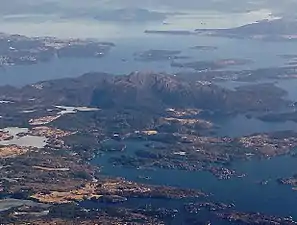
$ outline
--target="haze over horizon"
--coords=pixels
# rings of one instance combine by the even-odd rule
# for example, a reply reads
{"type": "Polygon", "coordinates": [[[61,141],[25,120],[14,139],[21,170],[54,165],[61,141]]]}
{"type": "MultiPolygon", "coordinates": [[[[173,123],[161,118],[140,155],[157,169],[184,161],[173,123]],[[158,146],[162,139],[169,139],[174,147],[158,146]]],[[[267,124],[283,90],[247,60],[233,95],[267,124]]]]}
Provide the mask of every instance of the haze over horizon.
{"type": "Polygon", "coordinates": [[[0,18],[1,32],[16,33],[27,35],[38,36],[80,37],[87,38],[86,37],[107,39],[111,38],[115,39],[142,35],[143,31],[147,29],[163,29],[186,30],[193,30],[197,28],[226,28],[239,26],[265,19],[272,19],[282,17],[291,17],[296,14],[294,9],[297,8],[297,1],[293,0],[285,0],[281,2],[274,0],[243,1],[229,0],[194,1],[194,0],[179,1],[175,0],[157,0],[143,1],[129,0],[125,1],[113,0],[87,0],[83,2],[76,0],[66,0],[62,1],[54,0],[11,0],[13,1],[0,0],[0,18]],[[75,25],[76,29],[71,28],[75,25]]]}
{"type": "Polygon", "coordinates": [[[62,1],[54,0],[11,0],[13,1],[0,0],[1,7],[0,12],[1,15],[14,14],[24,14],[28,13],[39,14],[45,14],[58,13],[65,14],[73,12],[82,11],[96,12],[102,10],[107,10],[123,8],[142,8],[150,10],[173,11],[195,11],[208,10],[222,12],[244,12],[248,10],[256,10],[265,9],[270,10],[274,14],[281,14],[283,15],[296,14],[293,9],[297,6],[297,0],[285,0],[281,1],[273,0],[260,0],[254,1],[246,0],[242,1],[232,0],[212,0],[208,1],[202,0],[199,1],[195,0],[187,0],[183,1],[175,0],[152,0],[148,1],[128,0],[124,1],[118,0],[99,0],[101,1],[91,0],[82,1],[76,0],[66,0],[62,1]]]}

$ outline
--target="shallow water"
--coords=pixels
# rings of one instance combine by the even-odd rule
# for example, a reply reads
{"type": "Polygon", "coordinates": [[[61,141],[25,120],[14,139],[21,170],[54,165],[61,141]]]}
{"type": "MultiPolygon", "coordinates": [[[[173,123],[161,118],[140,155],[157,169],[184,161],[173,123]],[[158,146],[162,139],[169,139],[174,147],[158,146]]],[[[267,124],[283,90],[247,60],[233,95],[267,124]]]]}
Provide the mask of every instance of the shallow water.
{"type": "Polygon", "coordinates": [[[42,204],[34,202],[29,200],[25,200],[15,199],[8,198],[6,199],[0,200],[0,212],[9,210],[10,209],[15,207],[19,207],[24,205],[29,206],[36,206],[47,207],[47,205],[46,204],[42,204]]]}
{"type": "Polygon", "coordinates": [[[28,132],[28,129],[26,128],[11,127],[9,128],[2,129],[6,132],[10,132],[8,133],[14,137],[10,140],[0,141],[0,145],[15,145],[23,147],[30,147],[43,148],[46,144],[47,139],[46,137],[36,136],[27,135],[20,137],[16,136],[19,134],[28,132]]]}

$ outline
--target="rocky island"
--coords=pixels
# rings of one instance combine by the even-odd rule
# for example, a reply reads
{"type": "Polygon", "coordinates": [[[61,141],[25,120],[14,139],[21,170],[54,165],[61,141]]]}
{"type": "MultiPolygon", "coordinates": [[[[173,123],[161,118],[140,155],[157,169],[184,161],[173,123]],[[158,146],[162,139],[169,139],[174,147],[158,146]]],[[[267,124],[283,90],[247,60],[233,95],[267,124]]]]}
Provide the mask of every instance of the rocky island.
{"type": "Polygon", "coordinates": [[[148,62],[155,61],[170,61],[176,59],[186,59],[190,57],[185,56],[181,56],[181,51],[173,50],[152,50],[154,49],[146,51],[139,53],[135,53],[135,60],[140,61],[144,61],[148,62]]]}
{"type": "Polygon", "coordinates": [[[195,33],[201,35],[218,36],[231,38],[248,39],[254,39],[266,41],[296,41],[297,37],[297,23],[296,19],[286,18],[278,18],[280,19],[268,20],[263,20],[253,23],[245,25],[238,27],[226,29],[195,29],[195,33]]]}
{"type": "Polygon", "coordinates": [[[105,56],[114,45],[113,43],[103,42],[99,42],[95,40],[66,39],[65,40],[52,37],[28,37],[20,35],[13,35],[2,33],[0,33],[0,66],[27,65],[36,64],[42,62],[46,62],[56,58],[71,57],[75,58],[76,57],[90,57],[99,58],[105,56]]]}
{"type": "Polygon", "coordinates": [[[208,36],[221,37],[241,39],[251,39],[265,41],[296,41],[297,37],[297,22],[295,18],[276,18],[278,19],[266,20],[267,19],[262,20],[252,23],[241,26],[229,28],[213,29],[209,28],[203,29],[197,29],[193,31],[189,30],[145,30],[145,33],[149,34],[168,35],[203,35],[208,36]]]}
{"type": "Polygon", "coordinates": [[[209,71],[222,69],[231,66],[236,66],[245,65],[253,62],[251,60],[235,59],[221,59],[223,60],[211,61],[207,61],[187,62],[183,63],[177,62],[172,62],[171,65],[172,67],[187,68],[193,69],[196,71],[209,71]]]}

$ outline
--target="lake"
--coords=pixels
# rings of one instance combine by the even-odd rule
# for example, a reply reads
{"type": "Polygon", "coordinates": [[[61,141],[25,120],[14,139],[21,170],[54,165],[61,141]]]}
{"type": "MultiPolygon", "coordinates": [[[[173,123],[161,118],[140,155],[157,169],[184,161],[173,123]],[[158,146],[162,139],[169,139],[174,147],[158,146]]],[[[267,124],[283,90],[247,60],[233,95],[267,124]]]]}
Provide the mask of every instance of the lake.
{"type": "MultiPolygon", "coordinates": [[[[297,158],[286,156],[279,157],[268,160],[254,160],[234,163],[233,166],[238,172],[248,174],[243,178],[236,178],[228,180],[219,180],[208,172],[172,170],[161,169],[151,170],[139,170],[130,168],[116,167],[111,165],[107,160],[115,154],[133,154],[134,151],[141,149],[146,149],[145,142],[126,141],[127,147],[124,153],[107,153],[94,159],[92,163],[98,165],[103,166],[102,171],[103,175],[123,177],[130,180],[151,184],[174,186],[184,188],[190,188],[199,189],[212,194],[215,201],[221,201],[227,203],[235,203],[236,209],[245,211],[260,212],[269,214],[273,214],[281,216],[291,216],[295,217],[297,215],[296,200],[297,193],[287,186],[281,186],[276,181],[277,178],[289,176],[293,175],[297,168],[297,158]],[[268,185],[260,185],[259,182],[263,180],[268,180],[268,185]],[[151,177],[150,181],[139,178],[140,176],[151,177]]],[[[137,198],[136,203],[140,206],[147,204],[151,204],[157,207],[165,207],[163,200],[138,200],[137,198]]],[[[180,208],[183,201],[170,201],[169,208],[180,208]]],[[[96,203],[86,202],[84,206],[91,207],[96,207],[96,203]]],[[[215,224],[229,224],[217,220],[215,224]]],[[[124,204],[133,204],[133,199],[124,204]]]]}

